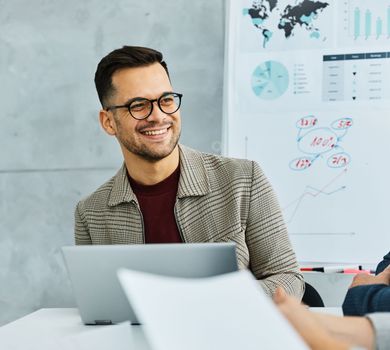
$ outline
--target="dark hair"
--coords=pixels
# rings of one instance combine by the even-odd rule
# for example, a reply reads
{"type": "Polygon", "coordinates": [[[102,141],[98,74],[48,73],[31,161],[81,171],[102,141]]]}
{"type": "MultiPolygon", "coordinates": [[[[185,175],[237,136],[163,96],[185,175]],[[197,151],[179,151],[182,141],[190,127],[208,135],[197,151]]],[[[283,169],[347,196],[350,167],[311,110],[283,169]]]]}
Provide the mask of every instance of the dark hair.
{"type": "Polygon", "coordinates": [[[157,62],[161,64],[165,70],[169,79],[169,74],[167,66],[163,59],[162,53],[151,48],[131,46],[123,46],[122,48],[114,50],[107,55],[99,62],[95,75],[95,84],[99,99],[103,107],[104,107],[108,97],[113,95],[114,89],[112,83],[112,76],[118,69],[147,66],[157,62]]]}

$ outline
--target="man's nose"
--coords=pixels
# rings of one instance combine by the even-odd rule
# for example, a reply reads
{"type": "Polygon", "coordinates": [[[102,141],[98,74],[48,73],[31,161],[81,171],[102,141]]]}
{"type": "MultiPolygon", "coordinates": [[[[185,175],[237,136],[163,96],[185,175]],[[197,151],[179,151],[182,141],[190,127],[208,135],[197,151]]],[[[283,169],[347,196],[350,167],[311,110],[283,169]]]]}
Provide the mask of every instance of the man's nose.
{"type": "Polygon", "coordinates": [[[164,119],[165,119],[166,115],[160,108],[158,104],[158,101],[153,101],[152,104],[152,111],[148,118],[146,119],[149,121],[160,121],[164,119]]]}

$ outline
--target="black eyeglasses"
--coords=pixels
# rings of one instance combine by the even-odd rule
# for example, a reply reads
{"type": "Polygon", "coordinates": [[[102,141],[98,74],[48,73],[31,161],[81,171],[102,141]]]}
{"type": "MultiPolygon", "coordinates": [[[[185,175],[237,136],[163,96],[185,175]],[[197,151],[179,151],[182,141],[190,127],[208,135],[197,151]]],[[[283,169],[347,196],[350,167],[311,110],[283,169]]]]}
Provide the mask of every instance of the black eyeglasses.
{"type": "Polygon", "coordinates": [[[160,110],[164,113],[169,115],[175,113],[180,107],[181,103],[181,99],[183,95],[179,93],[170,92],[166,92],[157,99],[150,100],[150,99],[138,97],[132,99],[127,103],[123,105],[114,106],[110,106],[103,108],[107,111],[114,109],[123,108],[127,108],[130,114],[134,119],[141,120],[148,118],[151,114],[153,110],[153,103],[156,102],[160,110]]]}

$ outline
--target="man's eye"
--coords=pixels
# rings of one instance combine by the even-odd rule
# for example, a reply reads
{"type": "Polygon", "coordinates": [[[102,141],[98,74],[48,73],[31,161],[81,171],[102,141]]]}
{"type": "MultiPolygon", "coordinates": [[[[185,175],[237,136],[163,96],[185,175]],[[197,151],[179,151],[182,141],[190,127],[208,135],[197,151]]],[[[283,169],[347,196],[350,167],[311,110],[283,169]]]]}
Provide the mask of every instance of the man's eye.
{"type": "Polygon", "coordinates": [[[167,96],[163,97],[160,101],[160,104],[165,105],[169,105],[173,103],[174,101],[174,100],[173,96],[167,96]]]}
{"type": "Polygon", "coordinates": [[[148,103],[146,102],[137,102],[130,105],[131,112],[132,111],[141,111],[147,108],[148,103]]]}

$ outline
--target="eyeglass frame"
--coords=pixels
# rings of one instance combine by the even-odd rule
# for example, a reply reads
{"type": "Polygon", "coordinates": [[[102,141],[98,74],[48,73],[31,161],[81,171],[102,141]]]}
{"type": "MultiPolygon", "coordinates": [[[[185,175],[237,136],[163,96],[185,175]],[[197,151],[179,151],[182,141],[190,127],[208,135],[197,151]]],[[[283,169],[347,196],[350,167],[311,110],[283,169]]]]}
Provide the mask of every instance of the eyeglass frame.
{"type": "Polygon", "coordinates": [[[165,114],[170,115],[175,113],[180,109],[182,100],[183,94],[174,92],[164,92],[161,96],[156,99],[150,99],[142,97],[136,97],[131,99],[126,103],[122,105],[120,105],[108,106],[104,108],[105,111],[109,111],[115,109],[123,108],[127,108],[129,113],[131,117],[137,120],[142,120],[146,119],[152,114],[154,106],[154,102],[157,102],[157,105],[160,110],[161,111],[165,114]],[[130,107],[133,102],[138,101],[136,100],[149,101],[151,106],[149,113],[146,116],[142,118],[138,118],[134,117],[130,110],[130,107]],[[160,100],[164,97],[168,95],[174,95],[178,96],[179,100],[178,106],[176,110],[173,112],[169,113],[165,112],[161,107],[160,102],[160,100]]]}

